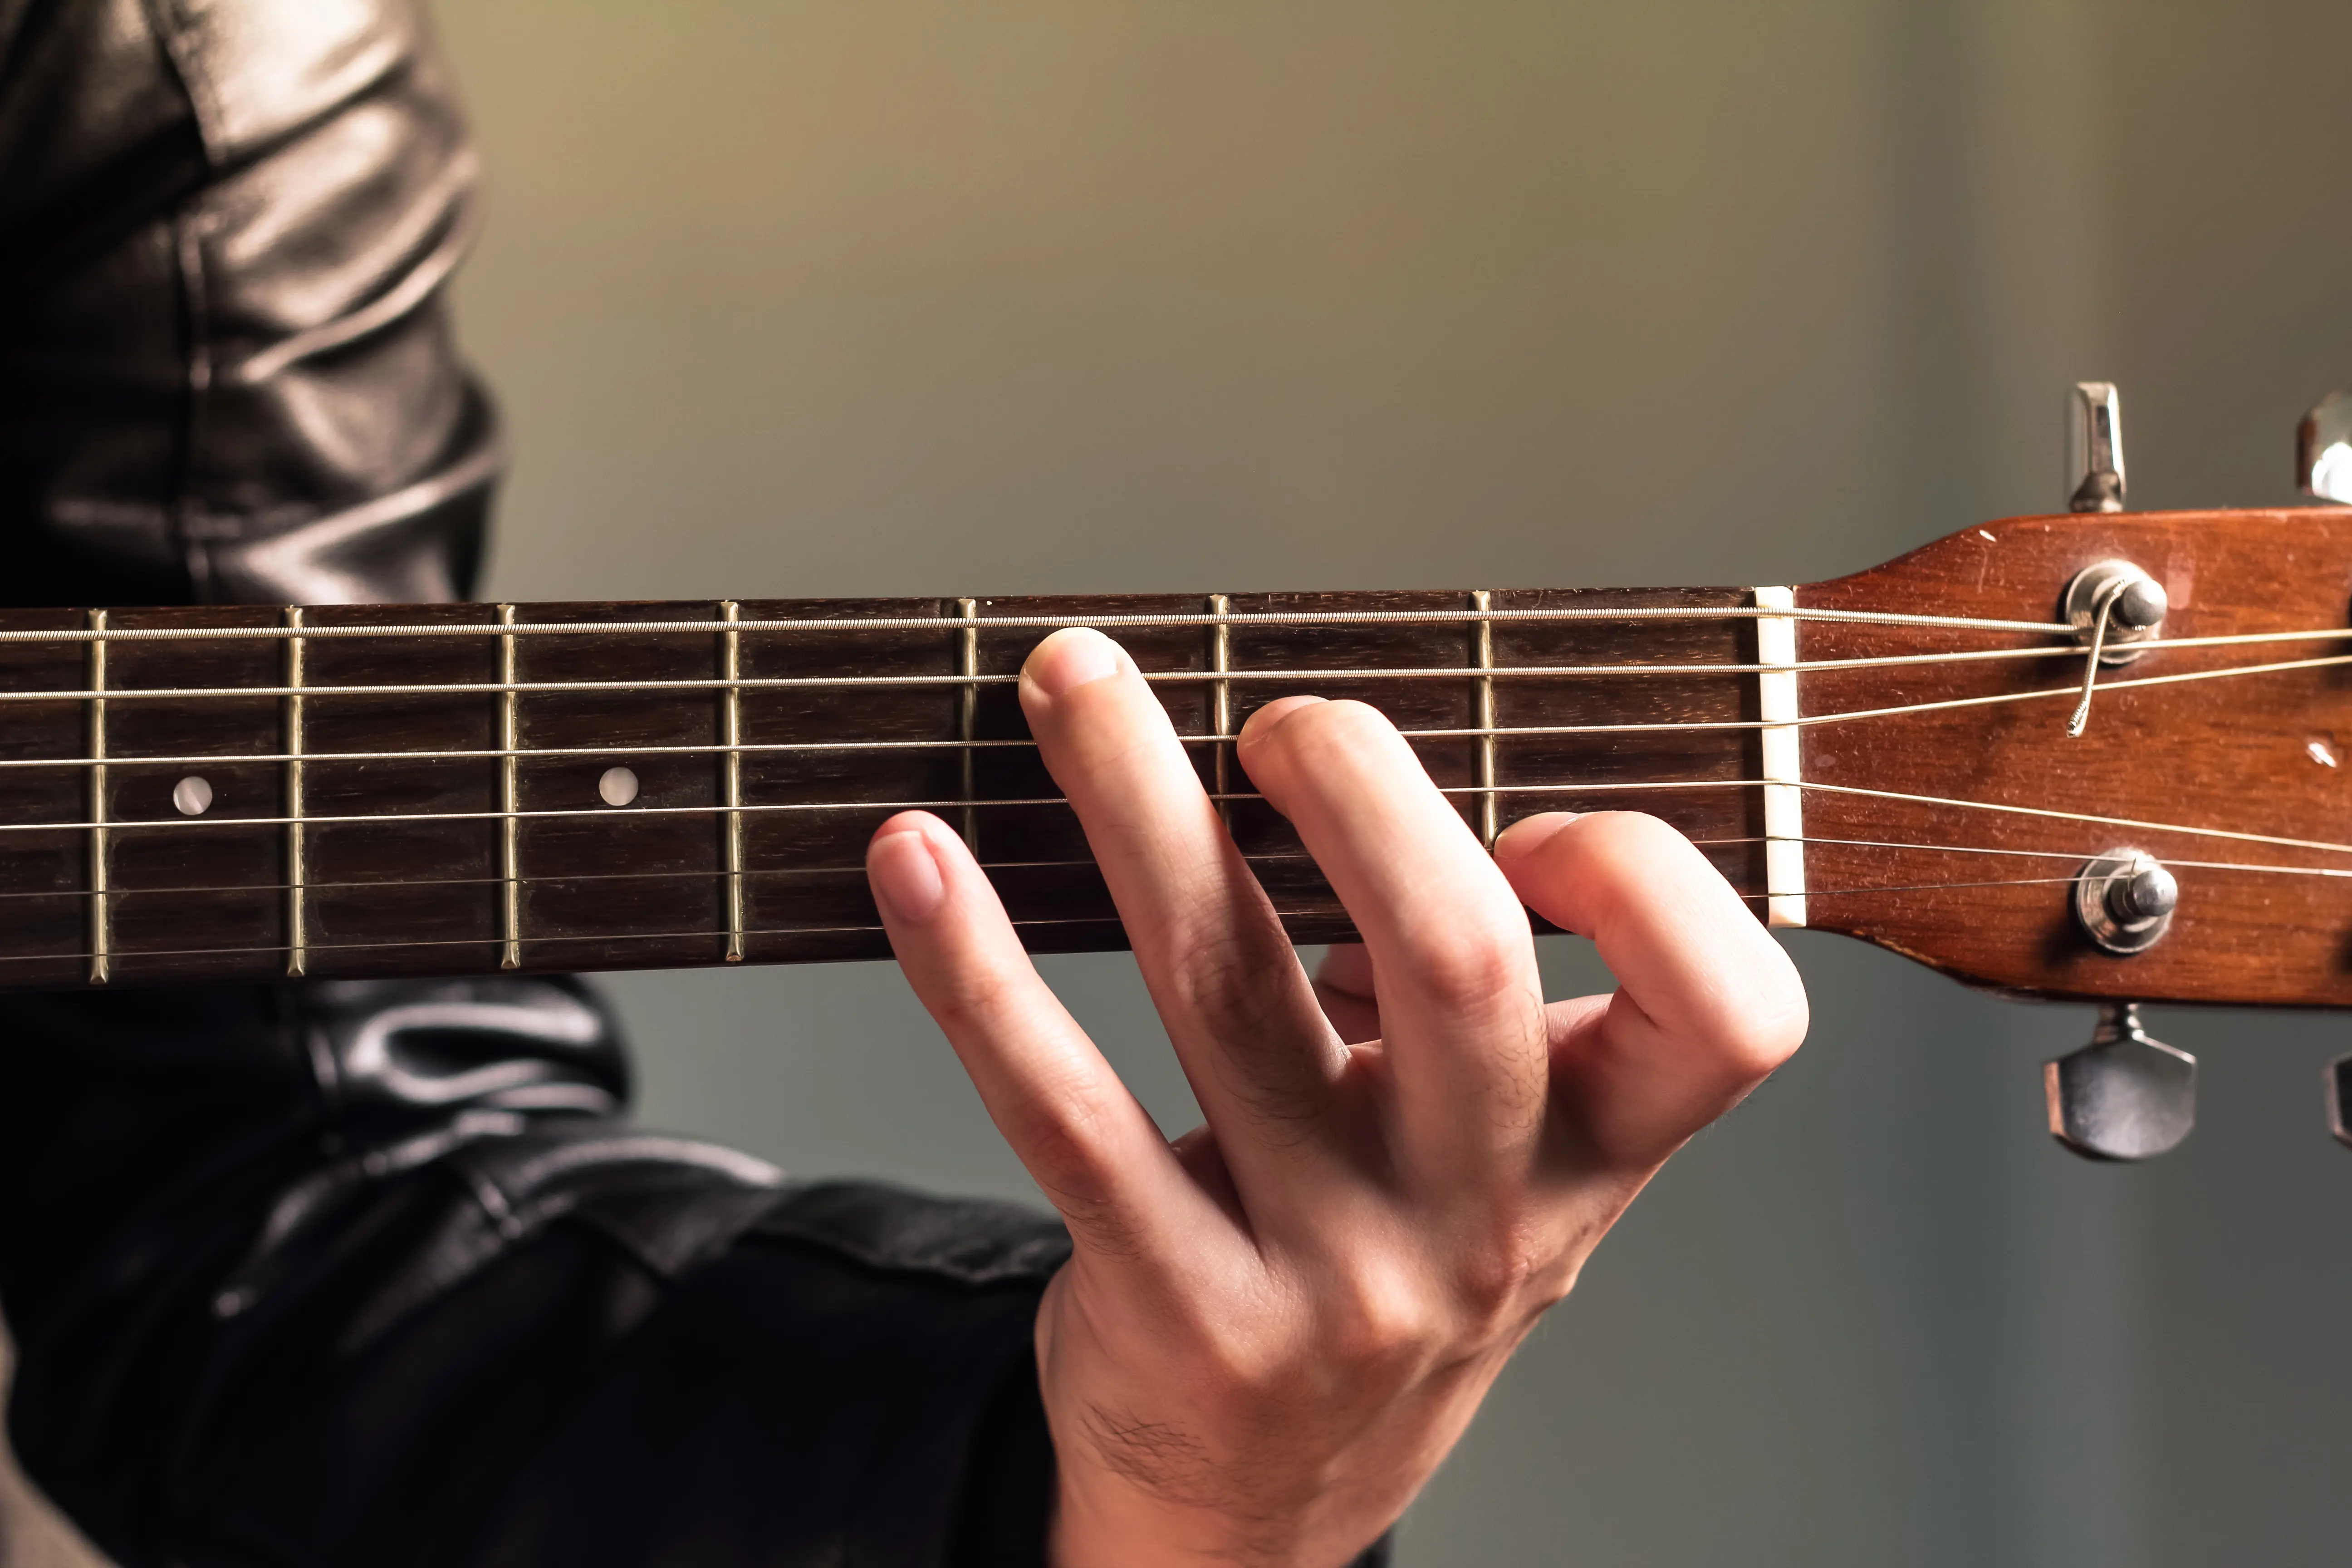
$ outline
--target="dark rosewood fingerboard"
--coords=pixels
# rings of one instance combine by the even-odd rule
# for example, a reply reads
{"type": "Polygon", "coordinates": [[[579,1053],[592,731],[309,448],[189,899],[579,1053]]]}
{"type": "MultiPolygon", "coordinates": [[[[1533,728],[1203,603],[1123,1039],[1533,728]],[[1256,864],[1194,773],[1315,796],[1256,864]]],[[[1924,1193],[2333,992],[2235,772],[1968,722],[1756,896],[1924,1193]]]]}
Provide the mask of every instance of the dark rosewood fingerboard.
{"type": "MultiPolygon", "coordinates": [[[[0,763],[47,759],[60,765],[0,769],[0,986],[84,986],[102,935],[107,984],[284,976],[294,961],[311,977],[701,965],[871,958],[888,952],[861,872],[866,840],[902,804],[926,804],[969,836],[1032,949],[1118,949],[1125,939],[1081,831],[1031,747],[1011,677],[1045,629],[960,625],[960,600],[741,601],[740,622],[919,618],[937,629],[741,629],[730,689],[724,606],[709,604],[553,604],[516,606],[516,625],[596,622],[609,633],[514,636],[512,781],[501,743],[507,650],[495,605],[311,607],[298,659],[282,638],[106,643],[103,792],[93,759],[89,643],[0,643],[0,690],[65,695],[0,706],[0,763]],[[324,628],[453,624],[485,627],[480,636],[348,637],[324,628]],[[635,773],[639,792],[625,808],[606,806],[598,781],[616,764],[635,773]],[[193,819],[173,806],[174,785],[192,776],[210,785],[213,804],[193,819]],[[299,672],[299,769],[285,761],[296,738],[289,669],[299,672]],[[629,629],[687,620],[710,631],[629,629]],[[137,696],[225,688],[226,696],[137,696]]],[[[1230,734],[1263,702],[1300,690],[1372,703],[1415,737],[1414,750],[1475,831],[1504,825],[1538,810],[1632,807],[1656,812],[1694,837],[1744,892],[1764,886],[1755,731],[1692,728],[1525,737],[1513,728],[1753,721],[1757,682],[1741,675],[1481,678],[1485,668],[1749,663],[1755,635],[1748,621],[1482,622],[1468,593],[1230,595],[1236,616],[1374,609],[1440,611],[1446,618],[1412,624],[1162,626],[1112,628],[1144,671],[1199,677],[1154,683],[1207,789],[1216,790],[1222,753],[1232,831],[1299,941],[1345,937],[1349,921],[1287,824],[1259,800],[1215,729],[1221,691],[1230,734]],[[1400,679],[1382,672],[1459,668],[1460,679],[1400,679]]],[[[1203,614],[1207,595],[973,600],[978,617],[1203,614]]],[[[1495,592],[1488,607],[1745,605],[1743,591],[1495,592]]],[[[281,626],[286,611],[258,607],[110,611],[110,628],[281,626]]],[[[87,613],[62,609],[0,616],[0,630],[80,628],[87,613]]]]}

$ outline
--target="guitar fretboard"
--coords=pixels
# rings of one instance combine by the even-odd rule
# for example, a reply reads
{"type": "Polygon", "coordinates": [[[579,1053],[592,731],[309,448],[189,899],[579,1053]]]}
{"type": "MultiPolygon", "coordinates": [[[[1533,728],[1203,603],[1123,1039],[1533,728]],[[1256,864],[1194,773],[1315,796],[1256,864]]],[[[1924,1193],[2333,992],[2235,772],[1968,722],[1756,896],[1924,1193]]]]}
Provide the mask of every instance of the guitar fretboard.
{"type": "MultiPolygon", "coordinates": [[[[1705,848],[1761,914],[1790,868],[1767,871],[1768,780],[1791,786],[1795,732],[1764,730],[1776,678],[1759,665],[1758,600],[1744,589],[9,612],[0,632],[87,632],[80,639],[0,641],[0,986],[671,966],[871,958],[887,952],[861,862],[866,837],[894,810],[920,807],[962,831],[1036,951],[1124,946],[1124,936],[1073,816],[1041,763],[1018,709],[1015,676],[1027,653],[1055,625],[1099,624],[1123,643],[1153,684],[1236,839],[1300,942],[1342,939],[1347,916],[1286,825],[1250,788],[1230,739],[1258,705],[1301,691],[1380,708],[1487,840],[1514,819],[1541,810],[1632,807],[1661,815],[1705,848]]],[[[1765,619],[1765,664],[1794,660],[1790,622],[1765,619]]]]}

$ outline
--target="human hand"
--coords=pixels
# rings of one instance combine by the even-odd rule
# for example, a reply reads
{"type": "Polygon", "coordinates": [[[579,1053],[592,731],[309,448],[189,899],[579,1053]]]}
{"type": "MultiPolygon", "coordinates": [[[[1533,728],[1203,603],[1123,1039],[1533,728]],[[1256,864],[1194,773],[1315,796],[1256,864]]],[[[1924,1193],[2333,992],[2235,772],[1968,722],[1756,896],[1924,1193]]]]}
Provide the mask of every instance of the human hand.
{"type": "Polygon", "coordinates": [[[1045,762],[1082,822],[1206,1123],[1170,1144],[1039,977],[961,838],[924,813],[892,817],[869,845],[868,873],[901,966],[969,1070],[993,1120],[1068,1225],[1076,1252],[1047,1288],[1035,1326],[1042,1394],[1058,1458],[1055,1568],[1218,1563],[1261,1568],[1338,1568],[1391,1524],[1449,1450],[1509,1353],[1665,1158],[1793,1053],[1807,1024],[1803,992],[1787,958],[1687,839],[1643,815],[1547,815],[1515,824],[1488,857],[1387,720],[1364,704],[1285,698],[1252,714],[1236,745],[1250,779],[1294,825],[1364,936],[1311,984],[1148,687],[1116,644],[1090,630],[1047,637],[1025,664],[1020,695],[1045,762]],[[1593,940],[1622,986],[1615,994],[1545,1005],[1522,904],[1593,940]]]}

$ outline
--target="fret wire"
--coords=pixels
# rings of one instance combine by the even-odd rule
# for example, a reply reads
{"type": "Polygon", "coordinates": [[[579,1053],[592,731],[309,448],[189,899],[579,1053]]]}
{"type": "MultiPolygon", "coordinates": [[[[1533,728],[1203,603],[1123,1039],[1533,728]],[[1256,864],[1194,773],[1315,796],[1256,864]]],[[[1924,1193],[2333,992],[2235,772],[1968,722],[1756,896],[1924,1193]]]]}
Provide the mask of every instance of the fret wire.
{"type": "MultiPolygon", "coordinates": [[[[519,705],[521,689],[517,680],[517,639],[510,632],[500,637],[499,649],[501,694],[499,713],[500,756],[499,772],[500,824],[499,836],[500,869],[503,885],[500,910],[502,937],[501,969],[516,969],[521,964],[519,780],[519,705]]],[[[516,605],[503,603],[497,607],[499,624],[509,628],[515,625],[516,605]]]]}
{"type": "Polygon", "coordinates": [[[1477,617],[1474,624],[1474,650],[1475,666],[1483,672],[1475,683],[1475,724],[1479,731],[1475,752],[1475,783],[1486,792],[1478,797],[1478,829],[1482,844],[1491,850],[1497,836],[1497,801],[1492,788],[1496,781],[1496,742],[1493,732],[1495,721],[1494,655],[1491,591],[1476,590],[1471,595],[1471,607],[1477,617]]]}
{"type": "MultiPolygon", "coordinates": [[[[1211,685],[1213,764],[1213,791],[1221,797],[1228,794],[1234,752],[1230,741],[1232,727],[1231,682],[1225,678],[1231,668],[1231,624],[1225,617],[1230,612],[1230,595],[1218,594],[1208,596],[1207,612],[1215,619],[1210,627],[1209,659],[1211,672],[1217,677],[1211,685]]],[[[1231,827],[1231,802],[1220,798],[1217,807],[1220,816],[1231,827]]]]}
{"type": "MultiPolygon", "coordinates": [[[[721,710],[722,766],[722,799],[728,810],[724,826],[725,889],[728,926],[727,962],[740,963],[744,955],[744,821],[742,810],[740,734],[740,686],[728,685],[721,710]]],[[[722,602],[719,616],[728,627],[720,636],[722,674],[730,684],[740,678],[739,605],[734,601],[722,602]]]]}
{"type": "MultiPolygon", "coordinates": [[[[294,690],[285,700],[283,719],[287,755],[283,777],[286,814],[290,819],[285,826],[285,855],[289,872],[286,912],[289,946],[287,973],[299,978],[306,971],[307,940],[304,777],[305,736],[303,699],[305,639],[296,636],[286,640],[286,684],[294,690]]],[[[288,626],[299,628],[305,614],[300,606],[289,606],[284,612],[288,626]]]]}
{"type": "MultiPolygon", "coordinates": [[[[89,785],[90,818],[88,845],[89,878],[91,892],[88,925],[89,983],[102,984],[109,981],[110,934],[110,906],[108,898],[109,845],[106,755],[108,751],[106,691],[108,685],[107,642],[102,639],[89,642],[86,668],[90,687],[87,720],[90,755],[93,759],[89,785]]],[[[109,613],[101,609],[89,612],[88,624],[93,632],[105,630],[109,613]]]]}
{"type": "MultiPolygon", "coordinates": [[[[1073,626],[1102,628],[1170,628],[1216,624],[1285,626],[1443,624],[1460,617],[1444,610],[1333,611],[1050,615],[969,617],[971,624],[985,628],[1052,630],[1073,626]]],[[[1751,605],[1535,606],[1496,612],[1496,619],[1522,622],[1713,621],[1753,618],[1759,613],[1751,605]]],[[[2076,636],[2073,624],[1820,607],[1790,611],[1797,618],[1844,624],[2076,636]]],[[[280,627],[235,626],[0,630],[0,643],[266,639],[289,635],[280,627]]],[[[742,630],[765,633],[924,631],[937,630],[938,619],[910,616],[742,620],[742,630]]],[[[507,635],[496,622],[309,626],[307,637],[417,637],[507,635]]],[[[523,623],[514,629],[517,636],[667,636],[699,634],[708,623],[688,621],[523,623]]]]}
{"type": "MultiPolygon", "coordinates": [[[[961,795],[967,803],[977,798],[976,742],[979,690],[979,629],[976,624],[977,600],[969,597],[958,599],[958,613],[964,623],[959,635],[959,672],[963,679],[959,698],[959,720],[961,795]]],[[[977,858],[980,853],[978,813],[969,803],[961,814],[961,833],[970,852],[977,858]]]]}
{"type": "MultiPolygon", "coordinates": [[[[961,672],[887,676],[760,678],[629,681],[564,681],[509,683],[516,691],[608,692],[740,689],[843,689],[965,684],[961,672]]],[[[1178,684],[1233,680],[1303,684],[1460,679],[1459,666],[1389,668],[1323,668],[1140,671],[1146,682],[1178,684]]],[[[1489,672],[1496,679],[1620,679],[1753,675],[1785,670],[1790,666],[1750,663],[1500,666],[1489,672]]],[[[1965,650],[1952,653],[1886,655],[1804,661],[1793,667],[1803,674],[1883,668],[1929,667],[2012,659],[2083,657],[2080,647],[1965,650]]],[[[507,690],[509,682],[463,682],[309,687],[304,694],[313,698],[485,695],[507,690]]],[[[292,694],[284,687],[114,689],[102,694],[111,700],[278,699],[292,694]]],[[[2169,639],[2151,646],[2150,652],[2292,641],[2340,640],[2352,637],[2351,629],[2169,639]]],[[[100,694],[88,689],[0,689],[0,704],[85,701],[100,694]]],[[[2233,672],[2228,668],[2102,683],[2102,688],[2185,679],[2233,672]]],[[[2300,660],[2240,668],[2249,672],[2315,667],[2324,660],[2300,660]]],[[[982,685],[1015,685],[1018,674],[970,677],[982,685]]]]}

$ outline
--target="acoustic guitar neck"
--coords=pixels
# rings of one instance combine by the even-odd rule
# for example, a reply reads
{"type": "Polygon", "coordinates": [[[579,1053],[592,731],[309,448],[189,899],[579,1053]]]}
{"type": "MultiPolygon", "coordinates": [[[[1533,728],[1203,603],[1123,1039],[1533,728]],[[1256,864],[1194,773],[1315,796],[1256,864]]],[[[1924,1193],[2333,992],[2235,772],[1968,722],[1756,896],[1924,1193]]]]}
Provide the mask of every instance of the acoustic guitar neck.
{"type": "Polygon", "coordinates": [[[1091,625],[1119,639],[1154,686],[1202,778],[1296,940],[1345,939],[1349,919],[1288,826],[1253,792],[1231,740],[1257,705],[1293,692],[1365,701],[1386,712],[1482,839],[1538,811],[1649,811],[1697,842],[1761,920],[1863,935],[1979,984],[2053,995],[2352,1005],[2352,836],[2345,832],[2352,517],[2328,510],[2024,518],[1963,531],[1885,566],[1822,585],[1703,590],[1572,590],[20,611],[0,614],[0,986],[47,988],[220,980],[565,971],[876,958],[888,950],[861,872],[866,840],[896,810],[929,809],[963,833],[1034,950],[1116,949],[1125,939],[1082,834],[1027,736],[1015,689],[1021,661],[1055,626],[1091,625]],[[2161,919],[2144,918],[2155,875],[2172,884],[2161,919]]]}

